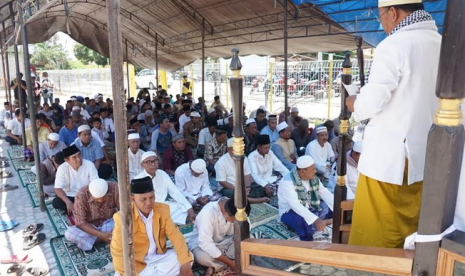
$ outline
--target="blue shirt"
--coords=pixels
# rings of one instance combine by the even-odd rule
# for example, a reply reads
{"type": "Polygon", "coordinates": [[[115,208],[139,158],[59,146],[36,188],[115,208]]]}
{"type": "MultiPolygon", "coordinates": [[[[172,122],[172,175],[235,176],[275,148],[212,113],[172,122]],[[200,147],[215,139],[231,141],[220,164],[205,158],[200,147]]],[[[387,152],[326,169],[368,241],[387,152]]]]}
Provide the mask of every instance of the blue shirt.
{"type": "Polygon", "coordinates": [[[172,142],[171,140],[173,135],[177,134],[172,131],[171,127],[165,134],[161,133],[160,133],[159,129],[158,129],[153,132],[151,141],[151,145],[150,149],[151,151],[156,150],[161,153],[163,153],[170,147],[172,142]]]}
{"type": "Polygon", "coordinates": [[[276,128],[273,132],[269,127],[270,126],[267,126],[263,128],[260,133],[262,135],[268,135],[270,138],[271,145],[279,139],[279,135],[277,130],[276,128]]]}
{"type": "Polygon", "coordinates": [[[77,131],[77,127],[75,127],[71,130],[69,130],[65,127],[62,127],[59,132],[59,140],[63,142],[67,145],[71,145],[74,142],[78,135],[77,131]]]}
{"type": "Polygon", "coordinates": [[[103,159],[104,156],[103,151],[100,144],[93,139],[92,138],[88,146],[86,148],[82,143],[80,139],[78,139],[75,143],[76,147],[78,147],[81,152],[83,159],[93,162],[99,159],[103,159]]]}

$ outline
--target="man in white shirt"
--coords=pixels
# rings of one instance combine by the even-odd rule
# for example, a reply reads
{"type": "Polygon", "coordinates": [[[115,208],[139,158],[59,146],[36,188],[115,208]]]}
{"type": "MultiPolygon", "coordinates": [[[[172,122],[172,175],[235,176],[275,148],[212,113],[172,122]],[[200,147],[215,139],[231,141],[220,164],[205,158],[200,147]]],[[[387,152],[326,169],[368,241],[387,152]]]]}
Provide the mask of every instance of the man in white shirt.
{"type": "Polygon", "coordinates": [[[175,185],[167,173],[158,169],[159,165],[159,161],[157,155],[152,151],[148,151],[143,154],[141,158],[141,165],[144,170],[133,179],[139,179],[148,176],[151,178],[153,183],[156,197],[155,198],[156,202],[168,204],[170,207],[170,212],[172,220],[178,225],[182,225],[186,224],[186,217],[190,221],[194,223],[196,215],[190,203],[179,190],[175,185]],[[172,200],[167,200],[169,194],[172,200]]]}
{"type": "Polygon", "coordinates": [[[191,110],[190,106],[184,106],[183,108],[184,114],[182,114],[179,118],[179,129],[180,131],[183,130],[183,126],[186,122],[190,121],[191,110]]]}
{"type": "Polygon", "coordinates": [[[324,176],[328,179],[332,161],[333,162],[334,153],[331,146],[328,142],[328,132],[326,127],[322,125],[315,129],[316,135],[316,139],[312,141],[307,145],[305,154],[311,156],[315,163],[318,176],[324,176]]]}
{"type": "Polygon", "coordinates": [[[59,135],[56,133],[50,133],[47,140],[39,144],[39,149],[40,161],[42,162],[48,157],[54,156],[57,152],[61,151],[67,147],[65,143],[60,141],[59,140],[59,135]]]}
{"type": "Polygon", "coordinates": [[[141,150],[140,147],[140,135],[137,133],[132,133],[128,135],[128,145],[129,143],[128,153],[129,176],[130,181],[136,177],[139,173],[143,171],[143,169],[141,165],[141,160],[142,156],[145,151],[141,150]]]}
{"type": "Polygon", "coordinates": [[[212,139],[215,132],[215,127],[217,126],[217,122],[216,120],[208,119],[207,117],[206,123],[206,127],[201,130],[199,134],[199,137],[197,151],[197,155],[199,158],[203,158],[204,156],[206,146],[210,141],[212,139]]]}
{"type": "Polygon", "coordinates": [[[112,141],[113,139],[113,135],[115,131],[115,128],[114,123],[112,118],[108,117],[109,116],[109,112],[107,108],[101,108],[100,110],[100,114],[102,122],[102,124],[106,131],[109,135],[111,139],[112,141]]]}
{"type": "Polygon", "coordinates": [[[303,156],[298,158],[296,167],[286,174],[281,183],[278,192],[278,199],[280,219],[285,224],[296,231],[301,241],[313,241],[313,234],[317,231],[323,231],[327,225],[332,224],[333,194],[325,188],[316,175],[316,172],[314,160],[309,156],[303,156]]]}
{"type": "Polygon", "coordinates": [[[0,126],[7,128],[5,127],[7,126],[6,122],[9,121],[10,118],[7,118],[6,113],[9,112],[10,112],[10,106],[9,102],[4,102],[4,109],[0,111],[0,126]]]}
{"type": "Polygon", "coordinates": [[[57,196],[53,199],[52,206],[55,208],[71,214],[74,208],[74,197],[80,188],[89,184],[93,180],[99,178],[97,170],[93,162],[83,159],[80,150],[74,145],[62,150],[66,161],[58,167],[55,179],[55,191],[57,196]]]}
{"type": "MultiPolygon", "coordinates": [[[[7,136],[5,137],[5,141],[9,143],[11,144],[9,145],[21,145],[22,143],[22,126],[21,126],[23,119],[20,113],[20,109],[16,109],[15,114],[16,118],[12,119],[9,123],[7,127],[7,136]]],[[[31,122],[27,117],[24,122],[25,124],[25,129],[31,126],[31,122]]]]}
{"type": "MultiPolygon", "coordinates": [[[[194,233],[198,235],[198,239],[195,239],[189,246],[192,250],[195,260],[200,264],[207,267],[206,276],[210,276],[227,268],[228,267],[235,271],[234,228],[234,221],[237,210],[234,204],[234,199],[222,199],[217,202],[212,202],[206,205],[199,214],[195,223],[194,233]]],[[[247,203],[246,210],[248,216],[252,208],[247,203]]]]}
{"type": "Polygon", "coordinates": [[[195,210],[199,210],[209,202],[218,200],[222,195],[218,192],[213,193],[210,187],[208,173],[205,173],[206,169],[206,162],[202,159],[196,159],[196,160],[187,162],[176,169],[175,174],[175,183],[178,188],[190,203],[195,210]]]}
{"type": "Polygon", "coordinates": [[[267,135],[259,135],[257,141],[258,146],[256,150],[251,153],[248,157],[248,160],[250,165],[252,177],[254,181],[265,189],[265,193],[267,197],[271,197],[275,195],[278,189],[279,180],[281,179],[282,176],[286,175],[289,171],[282,163],[274,154],[270,149],[270,137],[267,135]],[[281,177],[274,176],[272,175],[273,171],[279,172],[281,175],[281,177]]]}
{"type": "Polygon", "coordinates": [[[359,176],[358,165],[362,150],[362,142],[355,142],[353,148],[350,152],[347,153],[347,162],[346,183],[347,187],[355,194],[356,194],[357,185],[359,176]]]}

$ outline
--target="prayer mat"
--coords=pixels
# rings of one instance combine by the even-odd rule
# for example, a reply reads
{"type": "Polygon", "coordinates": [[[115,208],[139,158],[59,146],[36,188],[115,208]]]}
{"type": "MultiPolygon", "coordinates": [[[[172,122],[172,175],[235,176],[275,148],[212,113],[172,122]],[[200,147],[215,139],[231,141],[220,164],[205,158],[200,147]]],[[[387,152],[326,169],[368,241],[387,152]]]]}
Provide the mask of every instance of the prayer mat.
{"type": "Polygon", "coordinates": [[[22,146],[14,145],[9,149],[7,151],[10,158],[11,159],[24,159],[24,149],[22,146]]]}
{"type": "MultiPolygon", "coordinates": [[[[284,270],[299,275],[329,275],[352,276],[357,276],[361,275],[366,276],[391,276],[387,274],[376,273],[354,270],[334,267],[332,266],[325,266],[314,264],[316,265],[305,263],[299,263],[284,270]]],[[[464,274],[459,274],[462,275],[464,274]]]]}
{"type": "Polygon", "coordinates": [[[258,204],[252,204],[251,207],[251,211],[249,219],[250,224],[251,228],[257,227],[261,225],[265,224],[270,221],[278,218],[279,214],[279,210],[274,207],[266,203],[262,203],[258,204]]]}
{"type": "MultiPolygon", "coordinates": [[[[35,208],[40,206],[39,191],[39,189],[37,185],[35,184],[30,184],[26,186],[26,190],[27,189],[29,195],[32,202],[33,207],[35,208]]],[[[45,200],[45,203],[46,205],[51,204],[53,198],[49,198],[51,199],[45,200]]]]}
{"type": "Polygon", "coordinates": [[[46,204],[47,212],[47,213],[54,228],[58,236],[59,235],[64,235],[64,234],[66,230],[69,226],[73,226],[71,222],[66,214],[62,214],[59,210],[55,209],[51,204],[47,205],[46,204]]]}
{"type": "Polygon", "coordinates": [[[11,162],[13,166],[16,171],[23,170],[29,170],[30,172],[31,167],[34,166],[34,162],[26,162],[23,157],[22,159],[11,159],[10,164],[11,162]]]}
{"type": "Polygon", "coordinates": [[[251,229],[251,237],[261,239],[271,239],[292,240],[298,240],[299,236],[291,229],[276,219],[274,219],[267,223],[251,229]]]}
{"type": "Polygon", "coordinates": [[[64,235],[50,239],[50,244],[56,260],[57,266],[62,276],[113,276],[115,272],[113,266],[109,245],[102,243],[97,243],[90,251],[83,251],[77,247],[75,243],[67,241],[64,235]]]}
{"type": "MultiPolygon", "coordinates": [[[[192,268],[192,269],[194,276],[201,276],[205,274],[207,269],[207,268],[203,266],[198,264],[199,263],[194,262],[192,268]]],[[[235,273],[229,268],[226,268],[225,270],[218,272],[214,273],[213,276],[218,276],[231,275],[235,273]]]]}
{"type": "Polygon", "coordinates": [[[20,177],[20,181],[21,181],[23,187],[25,187],[28,185],[36,184],[37,183],[37,179],[35,174],[32,171],[28,170],[20,170],[18,173],[20,177]]]}

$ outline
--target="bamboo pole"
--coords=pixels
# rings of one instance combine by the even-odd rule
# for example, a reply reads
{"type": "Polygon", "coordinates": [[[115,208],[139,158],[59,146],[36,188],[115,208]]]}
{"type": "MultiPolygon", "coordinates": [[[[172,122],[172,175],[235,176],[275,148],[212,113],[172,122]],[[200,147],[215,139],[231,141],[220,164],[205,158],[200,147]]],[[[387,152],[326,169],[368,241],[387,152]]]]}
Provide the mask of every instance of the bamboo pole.
{"type": "MultiPolygon", "coordinates": [[[[128,168],[128,158],[127,123],[117,123],[115,126],[115,142],[116,150],[117,172],[120,205],[123,255],[125,276],[136,275],[133,244],[133,229],[128,168]]],[[[114,101],[114,118],[116,122],[127,122],[127,117],[124,98],[124,84],[123,61],[122,38],[121,29],[120,6],[120,0],[107,0],[106,2],[108,17],[108,32],[112,87],[112,93],[114,101]]]]}

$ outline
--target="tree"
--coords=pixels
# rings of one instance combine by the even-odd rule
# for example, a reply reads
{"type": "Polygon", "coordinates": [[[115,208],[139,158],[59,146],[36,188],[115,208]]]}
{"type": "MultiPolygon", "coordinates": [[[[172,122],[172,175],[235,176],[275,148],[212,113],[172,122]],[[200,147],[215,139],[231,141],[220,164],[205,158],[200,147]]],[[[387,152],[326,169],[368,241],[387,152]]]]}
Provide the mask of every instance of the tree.
{"type": "Polygon", "coordinates": [[[58,43],[58,36],[54,36],[46,42],[42,43],[38,43],[34,45],[35,50],[32,56],[31,63],[35,65],[39,69],[51,70],[56,69],[63,70],[70,69],[70,64],[69,59],[67,53],[61,44],[58,43]]]}
{"type": "Polygon", "coordinates": [[[75,45],[73,50],[76,58],[84,64],[87,65],[93,63],[94,63],[99,66],[104,66],[108,64],[108,61],[106,57],[99,54],[98,52],[94,51],[87,47],[81,44],[77,43],[75,45]]]}

